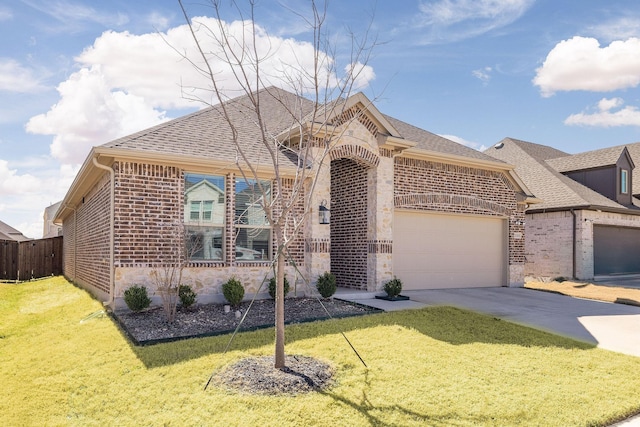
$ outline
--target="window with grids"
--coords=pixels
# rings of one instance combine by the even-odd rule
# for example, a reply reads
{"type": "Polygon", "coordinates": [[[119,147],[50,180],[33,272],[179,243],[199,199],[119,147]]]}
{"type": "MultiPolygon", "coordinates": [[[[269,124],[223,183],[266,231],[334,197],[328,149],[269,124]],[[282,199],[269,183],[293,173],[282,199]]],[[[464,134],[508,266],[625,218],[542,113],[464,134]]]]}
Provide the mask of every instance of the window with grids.
{"type": "Polygon", "coordinates": [[[246,180],[238,177],[235,182],[235,213],[234,217],[235,235],[235,253],[237,261],[259,261],[272,259],[272,237],[271,228],[264,211],[263,206],[270,202],[271,194],[271,181],[246,180]]]}
{"type": "Polygon", "coordinates": [[[223,260],[224,251],[223,240],[225,219],[225,178],[220,176],[186,173],[185,178],[184,211],[184,221],[187,233],[187,253],[190,259],[201,260],[223,260]]]}

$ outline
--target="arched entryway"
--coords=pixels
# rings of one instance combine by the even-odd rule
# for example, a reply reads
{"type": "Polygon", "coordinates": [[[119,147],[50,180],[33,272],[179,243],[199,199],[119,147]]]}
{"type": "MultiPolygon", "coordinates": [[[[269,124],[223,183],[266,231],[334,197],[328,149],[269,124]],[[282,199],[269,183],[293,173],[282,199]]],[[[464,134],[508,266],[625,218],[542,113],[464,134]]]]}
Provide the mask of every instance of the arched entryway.
{"type": "Polygon", "coordinates": [[[369,256],[368,243],[372,237],[369,225],[371,218],[371,200],[376,191],[376,183],[372,183],[371,175],[379,163],[378,155],[369,150],[357,145],[344,144],[334,148],[330,155],[331,185],[330,192],[331,214],[330,235],[331,247],[330,251],[331,271],[336,277],[337,285],[343,287],[362,289],[367,289],[368,282],[369,256]]]}
{"type": "Polygon", "coordinates": [[[350,159],[338,159],[331,161],[331,222],[330,226],[331,240],[331,272],[335,275],[338,286],[351,288],[366,289],[367,285],[367,246],[368,202],[367,167],[360,163],[350,159]]]}

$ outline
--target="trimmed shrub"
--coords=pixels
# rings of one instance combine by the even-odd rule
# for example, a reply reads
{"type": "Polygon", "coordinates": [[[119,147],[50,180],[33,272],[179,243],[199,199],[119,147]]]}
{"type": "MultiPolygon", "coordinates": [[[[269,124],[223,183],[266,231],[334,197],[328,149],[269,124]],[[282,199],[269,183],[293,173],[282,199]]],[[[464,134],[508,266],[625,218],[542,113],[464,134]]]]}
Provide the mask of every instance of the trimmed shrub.
{"type": "MultiPolygon", "coordinates": [[[[276,296],[276,278],[272,277],[269,282],[269,294],[274,300],[276,296]]],[[[290,287],[289,283],[285,275],[284,280],[284,294],[285,296],[289,293],[290,287]]]]}
{"type": "Polygon", "coordinates": [[[143,286],[134,285],[124,291],[124,300],[128,308],[134,312],[138,312],[143,310],[150,306],[151,302],[150,298],[148,296],[146,287],[143,286]]]}
{"type": "Polygon", "coordinates": [[[189,285],[180,285],[179,288],[178,293],[181,304],[184,308],[188,308],[194,304],[197,299],[197,295],[192,289],[189,285]]]}
{"type": "Polygon", "coordinates": [[[245,292],[244,288],[239,280],[233,277],[222,285],[222,291],[225,298],[229,303],[232,307],[237,308],[242,300],[245,292]]]}
{"type": "Polygon", "coordinates": [[[336,292],[337,288],[335,275],[329,272],[325,272],[318,278],[316,287],[318,291],[323,298],[328,298],[332,296],[336,292]]]}
{"type": "Polygon", "coordinates": [[[387,294],[388,296],[392,298],[397,296],[401,294],[402,288],[402,284],[401,280],[394,277],[395,278],[389,281],[384,284],[384,290],[387,294]]]}

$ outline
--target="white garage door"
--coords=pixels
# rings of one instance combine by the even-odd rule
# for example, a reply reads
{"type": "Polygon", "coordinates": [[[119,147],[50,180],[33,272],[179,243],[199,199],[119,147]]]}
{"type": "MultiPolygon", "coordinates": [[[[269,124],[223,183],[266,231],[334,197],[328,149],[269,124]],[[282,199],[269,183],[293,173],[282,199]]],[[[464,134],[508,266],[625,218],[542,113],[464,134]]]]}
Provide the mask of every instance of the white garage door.
{"type": "Polygon", "coordinates": [[[506,284],[506,220],[501,218],[474,216],[436,214],[411,211],[395,211],[394,216],[393,259],[394,273],[403,283],[403,290],[502,286],[506,284]]]}

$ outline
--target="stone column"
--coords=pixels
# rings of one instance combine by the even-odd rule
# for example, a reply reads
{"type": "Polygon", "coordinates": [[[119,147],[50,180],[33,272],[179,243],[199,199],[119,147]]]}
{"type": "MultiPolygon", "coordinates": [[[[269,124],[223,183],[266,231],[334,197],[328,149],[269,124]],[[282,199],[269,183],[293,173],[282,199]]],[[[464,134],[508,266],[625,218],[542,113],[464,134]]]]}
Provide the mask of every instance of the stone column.
{"type": "Polygon", "coordinates": [[[370,169],[368,173],[369,189],[368,199],[369,217],[367,236],[368,255],[367,260],[368,266],[367,291],[380,291],[385,282],[393,278],[393,260],[392,256],[393,234],[394,183],[393,166],[393,158],[381,156],[379,166],[370,169]]]}
{"type": "MultiPolygon", "coordinates": [[[[327,157],[322,167],[317,172],[317,179],[313,194],[310,194],[311,188],[311,182],[307,183],[306,193],[309,195],[307,201],[309,208],[309,213],[305,227],[305,267],[307,279],[311,287],[314,287],[318,276],[331,269],[330,246],[330,224],[319,224],[319,206],[325,201],[327,209],[331,209],[330,192],[331,175],[330,172],[330,159],[327,157]]],[[[313,156],[319,156],[322,150],[314,147],[311,151],[313,156]]]]}

